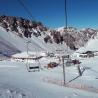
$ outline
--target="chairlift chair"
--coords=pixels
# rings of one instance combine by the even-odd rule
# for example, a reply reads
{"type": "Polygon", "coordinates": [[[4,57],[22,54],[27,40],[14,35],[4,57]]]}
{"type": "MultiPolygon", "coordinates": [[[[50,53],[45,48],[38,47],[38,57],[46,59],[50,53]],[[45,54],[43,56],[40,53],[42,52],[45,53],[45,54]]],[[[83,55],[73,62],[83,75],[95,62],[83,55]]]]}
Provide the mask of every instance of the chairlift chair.
{"type": "MultiPolygon", "coordinates": [[[[28,61],[30,59],[28,58],[32,56],[33,55],[29,54],[29,51],[28,44],[32,42],[30,41],[28,41],[27,44],[27,55],[28,55],[26,67],[27,67],[28,72],[32,72],[39,71],[40,67],[39,65],[40,64],[34,66],[33,64],[28,61]]],[[[38,59],[40,58],[34,60],[37,61],[38,61],[39,64],[39,61],[38,59]]],[[[36,58],[37,58],[37,57],[36,56],[36,58]]]]}
{"type": "Polygon", "coordinates": [[[39,71],[40,67],[38,66],[30,66],[29,64],[29,68],[28,72],[32,72],[39,71]]]}
{"type": "Polygon", "coordinates": [[[27,61],[27,68],[28,72],[31,72],[40,71],[40,66],[36,64],[34,66],[34,64],[27,61]]]}

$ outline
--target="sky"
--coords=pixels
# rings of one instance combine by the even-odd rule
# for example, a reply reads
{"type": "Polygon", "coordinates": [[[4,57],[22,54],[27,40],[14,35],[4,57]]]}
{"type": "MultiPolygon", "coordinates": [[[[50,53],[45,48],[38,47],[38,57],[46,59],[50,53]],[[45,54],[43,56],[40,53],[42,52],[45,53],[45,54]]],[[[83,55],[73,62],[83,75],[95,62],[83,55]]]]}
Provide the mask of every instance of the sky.
{"type": "MultiPolygon", "coordinates": [[[[38,21],[40,21],[45,25],[51,28],[56,28],[60,27],[65,26],[65,21],[64,4],[64,0],[22,0],[24,3],[28,8],[31,12],[34,20],[35,18],[38,21]]],[[[70,26],[75,27],[80,29],[85,28],[98,28],[98,0],[67,0],[67,10],[68,22],[68,26],[70,26]]],[[[31,18],[21,5],[19,4],[18,0],[0,0],[0,15],[14,16],[25,17],[23,18],[31,19],[31,18]]]]}

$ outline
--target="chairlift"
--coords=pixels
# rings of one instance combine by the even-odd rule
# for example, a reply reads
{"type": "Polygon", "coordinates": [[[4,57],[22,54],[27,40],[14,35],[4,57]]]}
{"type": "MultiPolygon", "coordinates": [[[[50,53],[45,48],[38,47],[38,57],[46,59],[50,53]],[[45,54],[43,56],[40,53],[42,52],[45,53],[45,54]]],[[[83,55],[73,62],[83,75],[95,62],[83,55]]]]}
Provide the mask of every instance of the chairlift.
{"type": "MultiPolygon", "coordinates": [[[[28,72],[31,72],[40,71],[40,65],[39,64],[35,64],[31,63],[27,60],[27,64],[26,64],[28,72]]],[[[39,63],[39,62],[40,61],[36,62],[39,63]]],[[[36,60],[35,59],[35,61],[36,61],[36,60]]]]}
{"type": "Polygon", "coordinates": [[[29,67],[28,72],[33,72],[41,70],[40,69],[40,67],[38,66],[31,66],[30,62],[29,64],[29,67]]]}
{"type": "Polygon", "coordinates": [[[26,65],[28,72],[32,72],[39,71],[40,67],[40,65],[39,58],[37,56],[36,59],[32,59],[34,60],[39,63],[37,64],[39,65],[35,65],[35,66],[31,63],[28,61],[29,59],[30,56],[31,58],[31,54],[29,54],[28,50],[29,50],[28,46],[30,45],[28,44],[32,42],[30,41],[28,41],[27,44],[27,55],[28,53],[27,64],[26,65]]]}

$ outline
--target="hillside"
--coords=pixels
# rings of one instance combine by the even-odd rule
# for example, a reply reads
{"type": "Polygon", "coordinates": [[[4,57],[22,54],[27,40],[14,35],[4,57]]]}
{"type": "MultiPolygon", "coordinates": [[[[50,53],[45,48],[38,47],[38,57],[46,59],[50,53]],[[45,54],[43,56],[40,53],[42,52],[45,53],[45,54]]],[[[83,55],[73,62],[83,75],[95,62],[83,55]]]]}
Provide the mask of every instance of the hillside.
{"type": "Polygon", "coordinates": [[[75,52],[82,52],[80,53],[88,51],[93,51],[97,52],[98,50],[98,45],[97,47],[98,41],[98,35],[96,38],[92,39],[89,40],[85,46],[86,47],[82,47],[78,50],[75,52]]]}
{"type": "Polygon", "coordinates": [[[3,53],[7,51],[8,53],[13,54],[19,52],[28,50],[27,49],[27,42],[30,42],[29,47],[29,51],[45,51],[52,52],[56,53],[58,50],[62,50],[64,54],[67,50],[67,46],[69,48],[69,52],[72,52],[78,49],[86,44],[90,39],[95,37],[97,34],[97,30],[92,29],[88,28],[80,31],[73,27],[68,27],[67,29],[64,27],[56,29],[51,29],[43,25],[41,22],[28,20],[21,17],[3,16],[5,15],[1,16],[0,17],[0,38],[2,41],[0,41],[0,46],[2,46],[2,48],[0,48],[0,52],[4,51],[3,53]],[[2,44],[3,41],[3,45],[2,44]]]}

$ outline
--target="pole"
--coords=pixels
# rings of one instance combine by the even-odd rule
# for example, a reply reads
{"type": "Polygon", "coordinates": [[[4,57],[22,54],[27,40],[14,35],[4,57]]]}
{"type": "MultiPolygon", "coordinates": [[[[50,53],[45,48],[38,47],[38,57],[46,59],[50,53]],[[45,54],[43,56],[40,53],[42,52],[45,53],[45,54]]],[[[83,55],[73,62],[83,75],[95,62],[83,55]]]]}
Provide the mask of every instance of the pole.
{"type": "MultiPolygon", "coordinates": [[[[26,64],[27,70],[29,73],[29,69],[28,66],[29,68],[28,63],[28,55],[27,57],[27,63],[26,64]]],[[[27,56],[28,54],[28,44],[30,43],[26,42],[27,46],[27,56]]]]}
{"type": "Polygon", "coordinates": [[[28,45],[29,43],[27,41],[27,56],[28,54],[28,45]]]}
{"type": "MultiPolygon", "coordinates": [[[[67,1],[65,0],[64,3],[65,9],[64,7],[65,15],[65,25],[66,29],[65,33],[67,33],[67,23],[68,25],[67,21],[68,23],[67,19],[68,21],[67,16],[67,1]]],[[[66,85],[66,81],[65,70],[64,57],[62,55],[62,59],[63,71],[63,79],[64,87],[66,85]]],[[[67,46],[68,44],[68,37],[67,39],[67,46]]],[[[67,47],[67,54],[68,52],[68,45],[67,47]]]]}
{"type": "Polygon", "coordinates": [[[63,79],[64,85],[66,85],[66,81],[65,74],[65,66],[64,61],[64,57],[62,55],[62,59],[63,69],[63,79]]]}
{"type": "Polygon", "coordinates": [[[27,46],[27,64],[26,65],[28,72],[30,72],[29,67],[30,67],[29,64],[29,60],[28,62],[29,58],[29,43],[32,43],[29,41],[26,42],[27,46]]]}
{"type": "Polygon", "coordinates": [[[28,54],[29,50],[29,44],[32,42],[30,41],[25,42],[27,43],[27,55],[29,55],[29,52],[28,54]]]}
{"type": "MultiPolygon", "coordinates": [[[[67,28],[68,24],[68,20],[67,9],[67,0],[65,0],[64,5],[65,3],[65,11],[64,9],[65,13],[65,27],[66,29],[65,30],[66,35],[68,31],[67,30],[68,26],[67,28]]],[[[67,49],[67,55],[68,53],[68,46],[69,40],[68,42],[69,38],[69,35],[67,35],[67,43],[66,41],[67,49]]]]}

